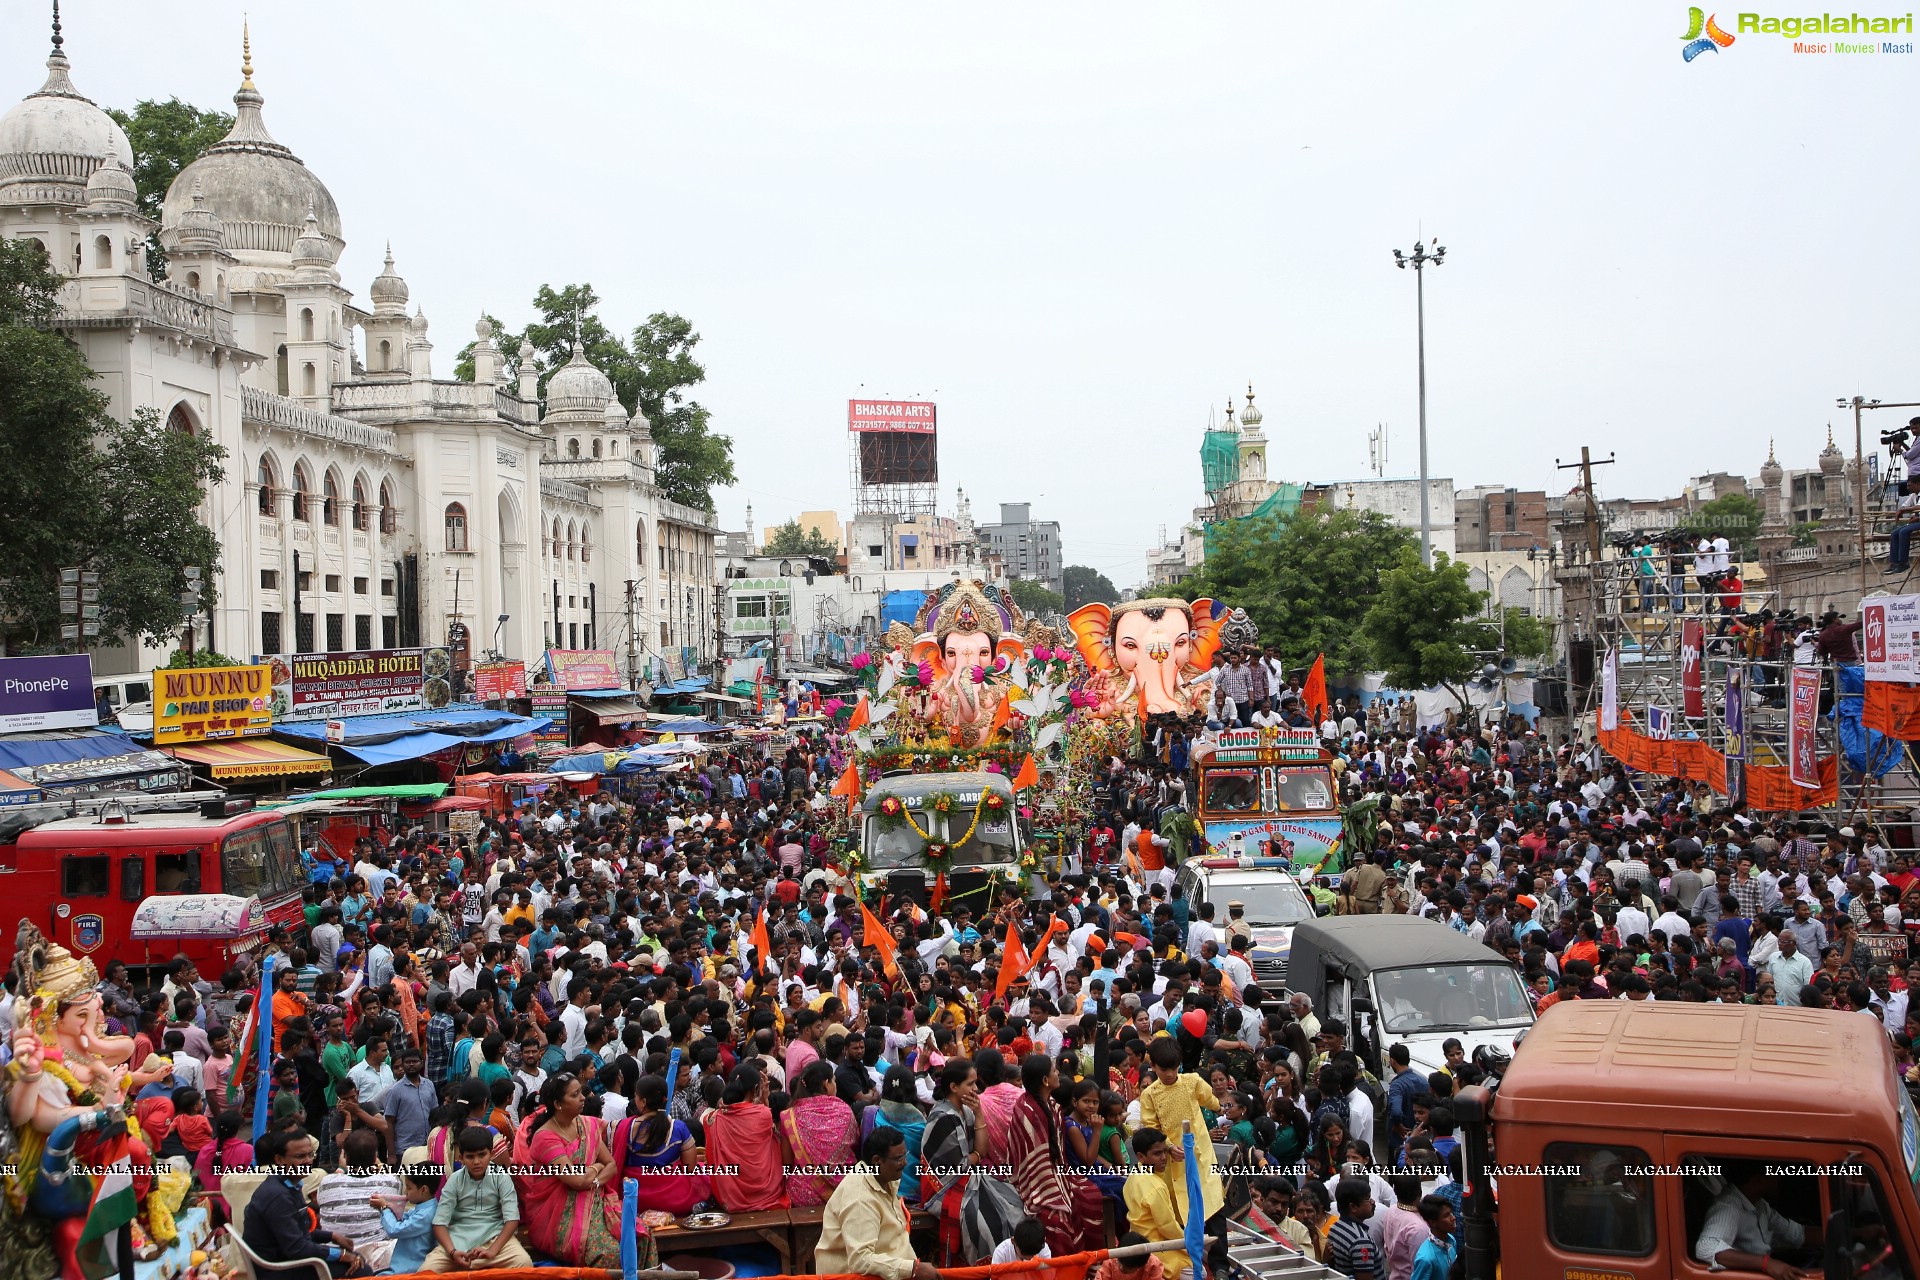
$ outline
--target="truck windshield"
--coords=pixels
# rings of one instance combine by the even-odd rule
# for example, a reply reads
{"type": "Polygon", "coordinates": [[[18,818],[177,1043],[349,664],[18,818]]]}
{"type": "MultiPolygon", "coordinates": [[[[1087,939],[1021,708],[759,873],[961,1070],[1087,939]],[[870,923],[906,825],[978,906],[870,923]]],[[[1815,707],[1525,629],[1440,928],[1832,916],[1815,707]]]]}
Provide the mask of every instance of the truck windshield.
{"type": "Polygon", "coordinates": [[[1379,1001],[1378,1012],[1386,1032],[1402,1034],[1444,1030],[1461,1031],[1493,1027],[1524,1026],[1532,1022],[1531,1008],[1512,966],[1491,962],[1484,964],[1466,963],[1375,971],[1373,980],[1379,1001]]]}
{"type": "Polygon", "coordinates": [[[1279,791],[1280,808],[1284,811],[1330,809],[1334,807],[1332,786],[1329,780],[1329,770],[1323,766],[1310,766],[1305,768],[1275,770],[1279,791]]]}
{"type": "MultiPolygon", "coordinates": [[[[1005,864],[1017,860],[1013,819],[1005,814],[982,813],[975,827],[971,808],[949,814],[915,811],[915,820],[936,838],[945,841],[957,841],[973,828],[972,838],[954,848],[953,861],[955,868],[1005,864]]],[[[884,825],[871,815],[864,826],[863,847],[869,868],[876,871],[921,867],[927,842],[909,824],[884,825]]]]}
{"type": "Polygon", "coordinates": [[[222,893],[240,897],[257,896],[265,902],[300,890],[306,880],[294,851],[289,824],[284,819],[232,833],[221,842],[222,893]]]}
{"type": "Polygon", "coordinates": [[[1208,770],[1205,775],[1206,789],[1204,805],[1207,811],[1218,813],[1235,813],[1255,811],[1260,805],[1260,786],[1259,769],[1208,770]]]}

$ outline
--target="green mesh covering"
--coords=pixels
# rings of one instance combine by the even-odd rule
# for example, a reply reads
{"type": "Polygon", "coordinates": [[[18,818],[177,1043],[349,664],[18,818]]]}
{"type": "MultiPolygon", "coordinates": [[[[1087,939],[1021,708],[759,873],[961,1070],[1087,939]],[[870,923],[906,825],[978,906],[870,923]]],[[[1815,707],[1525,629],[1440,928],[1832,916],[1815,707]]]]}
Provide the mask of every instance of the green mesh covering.
{"type": "MultiPolygon", "coordinates": [[[[1281,482],[1277,484],[1275,491],[1256,508],[1241,520],[1255,520],[1270,517],[1282,519],[1289,518],[1299,510],[1305,486],[1301,484],[1281,482]]],[[[1206,551],[1211,556],[1219,540],[1238,520],[1223,520],[1208,523],[1204,532],[1206,551]]]]}
{"type": "Polygon", "coordinates": [[[1239,431],[1210,431],[1205,434],[1201,451],[1204,489],[1210,495],[1220,493],[1239,478],[1238,450],[1240,438],[1239,431]]]}

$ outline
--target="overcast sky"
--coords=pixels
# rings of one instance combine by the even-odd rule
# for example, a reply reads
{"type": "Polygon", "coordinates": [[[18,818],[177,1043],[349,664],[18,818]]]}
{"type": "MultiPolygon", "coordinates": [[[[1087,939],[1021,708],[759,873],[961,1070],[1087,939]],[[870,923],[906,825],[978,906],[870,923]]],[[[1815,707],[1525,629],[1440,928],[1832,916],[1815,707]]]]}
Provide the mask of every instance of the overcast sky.
{"type": "MultiPolygon", "coordinates": [[[[346,280],[363,301],[389,238],[415,301],[426,308],[443,377],[483,307],[518,326],[538,285],[592,281],[616,330],[665,309],[693,320],[709,376],[699,395],[735,442],[740,484],[718,496],[723,526],[782,521],[804,508],[850,509],[844,402],[860,394],[937,399],[943,510],[964,485],[980,519],[1019,499],[1062,524],[1067,559],[1133,583],[1160,525],[1176,530],[1200,499],[1197,450],[1210,413],[1255,384],[1278,478],[1323,482],[1366,474],[1368,430],[1391,424],[1390,475],[1417,471],[1414,282],[1388,251],[1437,234],[1450,252],[1427,292],[1432,473],[1457,481],[1564,490],[1553,460],[1617,450],[1603,493],[1660,496],[1711,469],[1754,473],[1776,435],[1783,464],[1810,466],[1843,394],[1916,401],[1917,55],[1797,56],[1781,37],[1754,35],[1684,63],[1685,6],[1138,4],[336,3],[251,6],[256,75],[270,129],[326,182],[343,212],[346,280]]],[[[241,5],[68,1],[63,18],[77,86],[105,106],[170,95],[225,110],[238,83],[241,5]]],[[[0,27],[8,100],[38,87],[47,19],[15,2],[0,27]]]]}

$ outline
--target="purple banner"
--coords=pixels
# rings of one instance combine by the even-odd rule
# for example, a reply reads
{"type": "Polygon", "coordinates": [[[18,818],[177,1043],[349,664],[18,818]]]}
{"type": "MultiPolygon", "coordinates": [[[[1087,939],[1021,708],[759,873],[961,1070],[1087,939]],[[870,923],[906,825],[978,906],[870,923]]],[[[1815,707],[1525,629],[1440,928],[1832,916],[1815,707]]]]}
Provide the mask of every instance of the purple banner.
{"type": "Polygon", "coordinates": [[[97,725],[90,656],[82,654],[0,658],[0,734],[67,728],[92,728],[97,725]]]}

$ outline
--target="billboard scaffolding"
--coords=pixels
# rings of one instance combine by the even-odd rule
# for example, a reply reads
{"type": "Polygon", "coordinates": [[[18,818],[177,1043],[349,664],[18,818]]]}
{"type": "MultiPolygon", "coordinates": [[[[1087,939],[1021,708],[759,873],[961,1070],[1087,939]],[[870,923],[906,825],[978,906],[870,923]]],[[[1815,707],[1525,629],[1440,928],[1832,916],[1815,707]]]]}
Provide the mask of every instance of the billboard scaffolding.
{"type": "Polygon", "coordinates": [[[936,405],[928,401],[850,400],[848,414],[850,475],[857,515],[932,516],[935,512],[938,486],[936,405]]]}

